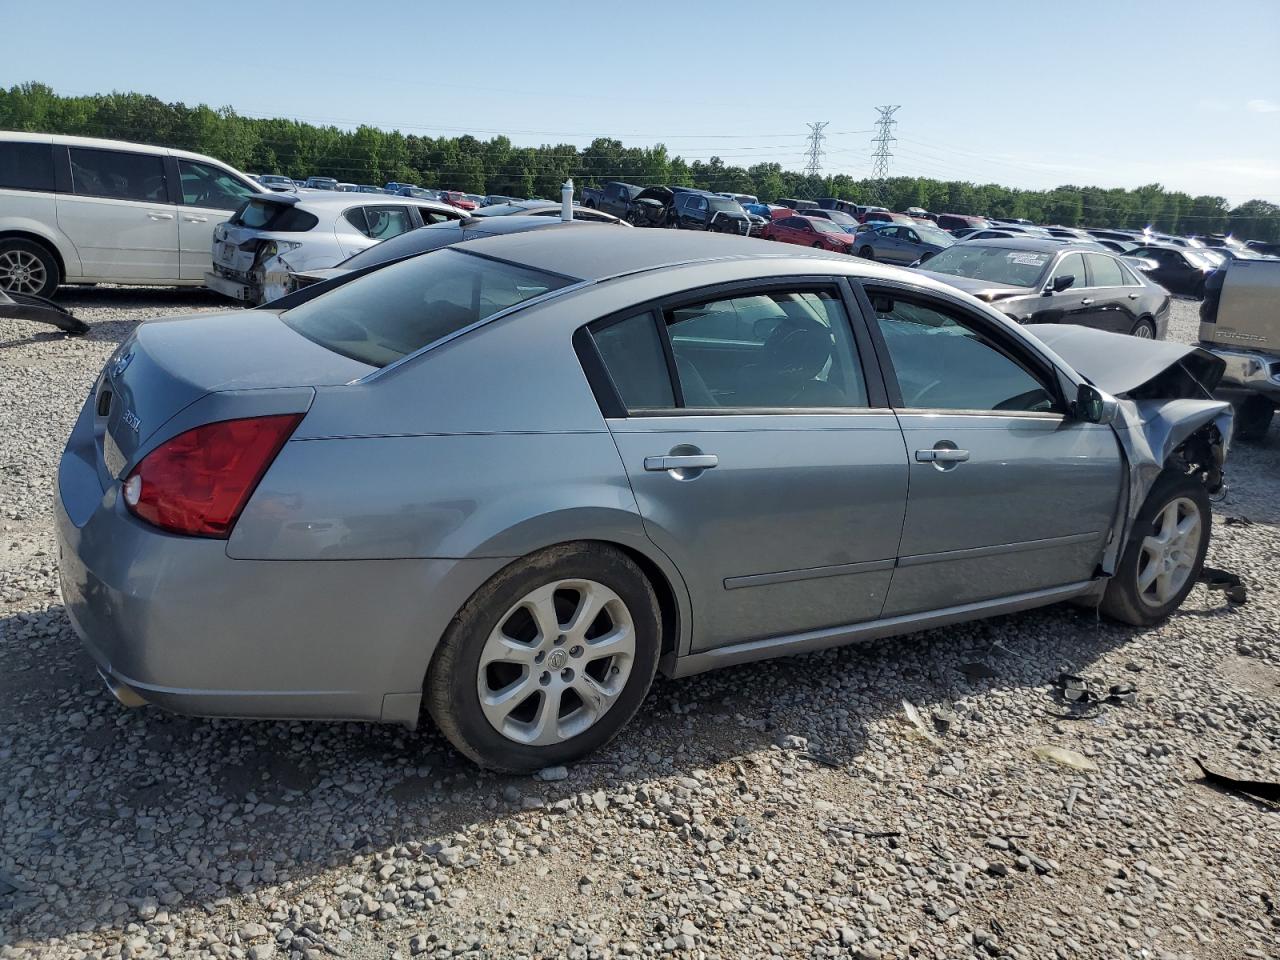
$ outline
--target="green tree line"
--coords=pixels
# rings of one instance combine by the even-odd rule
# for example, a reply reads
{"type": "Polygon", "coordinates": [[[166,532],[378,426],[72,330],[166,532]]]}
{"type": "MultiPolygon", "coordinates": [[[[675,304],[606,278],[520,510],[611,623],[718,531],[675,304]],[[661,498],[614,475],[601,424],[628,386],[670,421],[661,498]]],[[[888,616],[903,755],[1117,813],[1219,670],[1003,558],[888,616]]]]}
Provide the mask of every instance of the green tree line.
{"type": "Polygon", "coordinates": [[[91,136],[156,144],[206,153],[245,171],[279,173],[298,179],[314,175],[379,185],[392,180],[476,193],[558,198],[561,183],[571,177],[579,187],[616,179],[641,185],[666,184],[757,195],[763,202],[783,197],[815,198],[829,195],[861,203],[878,203],[897,211],[915,205],[932,211],[1019,218],[1069,226],[1152,228],[1173,233],[1230,233],[1243,238],[1280,242],[1280,206],[1256,198],[1233,207],[1221,196],[1194,196],[1153,184],[1134,189],[1065,185],[1047,190],[1022,190],[995,184],[896,176],[882,183],[841,174],[814,178],[769,162],[746,167],[726,165],[719,157],[689,162],[660,145],[626,148],[617,140],[601,136],[584,149],[568,143],[517,148],[505,135],[482,141],[472,136],[430,137],[362,125],[352,130],[285,119],[244,117],[228,107],[189,106],[131,92],[62,97],[44,84],[27,83],[0,90],[0,129],[91,136]]]}

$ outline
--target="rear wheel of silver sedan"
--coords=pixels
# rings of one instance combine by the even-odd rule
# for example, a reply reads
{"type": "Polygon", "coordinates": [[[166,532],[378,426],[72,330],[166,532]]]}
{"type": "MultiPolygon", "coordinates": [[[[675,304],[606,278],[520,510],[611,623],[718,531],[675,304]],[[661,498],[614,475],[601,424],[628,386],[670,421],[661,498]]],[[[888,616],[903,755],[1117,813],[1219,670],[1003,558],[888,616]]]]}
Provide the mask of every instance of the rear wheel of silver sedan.
{"type": "Polygon", "coordinates": [[[484,767],[515,772],[525,772],[578,759],[612,739],[632,717],[649,689],[658,663],[661,629],[658,599],[644,574],[622,551],[604,544],[583,543],[557,546],[517,561],[498,573],[470,599],[449,626],[428,672],[425,691],[427,707],[437,725],[457,749],[484,767]]]}
{"type": "Polygon", "coordinates": [[[1211,507],[1205,487],[1196,477],[1167,469],[1157,480],[1136,519],[1130,539],[1115,575],[1108,584],[1101,606],[1102,612],[1115,619],[1137,626],[1154,625],[1172,614],[1184,600],[1199,578],[1210,539],[1211,527],[1211,507]]]}

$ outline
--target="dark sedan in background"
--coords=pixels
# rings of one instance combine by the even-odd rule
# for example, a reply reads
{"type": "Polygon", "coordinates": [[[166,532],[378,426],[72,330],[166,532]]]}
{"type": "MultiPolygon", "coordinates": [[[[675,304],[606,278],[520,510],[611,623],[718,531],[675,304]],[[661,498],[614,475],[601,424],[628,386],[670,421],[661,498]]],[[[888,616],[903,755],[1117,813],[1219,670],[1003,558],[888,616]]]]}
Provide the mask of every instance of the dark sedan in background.
{"type": "Polygon", "coordinates": [[[1206,278],[1220,265],[1200,250],[1160,245],[1138,246],[1127,252],[1127,256],[1153,261],[1156,266],[1146,272],[1150,278],[1171,292],[1197,299],[1203,298],[1206,278]]]}
{"type": "Polygon", "coordinates": [[[1056,323],[1075,324],[1148,339],[1164,339],[1171,299],[1167,291],[1108,252],[1056,240],[996,239],[959,242],[931,259],[923,272],[981,299],[1020,323],[1056,323]]]}
{"type": "Polygon", "coordinates": [[[911,225],[887,223],[871,226],[861,231],[855,238],[856,254],[866,259],[874,259],[896,264],[905,265],[927,260],[956,243],[955,238],[945,231],[926,223],[917,222],[911,225]]]}

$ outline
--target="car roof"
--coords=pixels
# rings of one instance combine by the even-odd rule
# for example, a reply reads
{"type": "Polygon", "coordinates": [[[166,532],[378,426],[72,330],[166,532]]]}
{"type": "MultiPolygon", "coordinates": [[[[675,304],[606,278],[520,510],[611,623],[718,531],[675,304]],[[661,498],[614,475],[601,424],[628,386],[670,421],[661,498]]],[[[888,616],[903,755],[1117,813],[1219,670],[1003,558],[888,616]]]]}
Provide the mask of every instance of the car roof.
{"type": "Polygon", "coordinates": [[[679,264],[727,259],[753,259],[770,260],[798,258],[832,260],[847,266],[851,260],[847,254],[829,252],[807,247],[794,247],[764,240],[702,231],[676,231],[651,229],[621,230],[606,224],[587,224],[575,230],[543,231],[476,240],[467,244],[467,251],[515,263],[535,269],[584,280],[597,280],[679,264]]]}
{"type": "Polygon", "coordinates": [[[355,191],[319,191],[319,192],[300,194],[285,194],[275,193],[258,198],[267,202],[287,204],[292,203],[303,209],[316,209],[345,208],[358,205],[394,205],[407,201],[418,207],[451,213],[455,216],[462,212],[455,207],[441,202],[416,198],[374,194],[355,191]]]}
{"type": "Polygon", "coordinates": [[[969,240],[965,242],[966,247],[973,246],[988,246],[1000,248],[1054,253],[1062,251],[1093,252],[1105,252],[1096,247],[1081,243],[1064,242],[1059,238],[1011,237],[969,240]]]}
{"type": "Polygon", "coordinates": [[[126,150],[130,152],[157,155],[171,155],[191,160],[209,161],[230,169],[237,169],[233,165],[211,156],[175,148],[162,147],[128,141],[20,131],[0,131],[0,141],[10,141],[44,143],[99,149],[126,150]]]}

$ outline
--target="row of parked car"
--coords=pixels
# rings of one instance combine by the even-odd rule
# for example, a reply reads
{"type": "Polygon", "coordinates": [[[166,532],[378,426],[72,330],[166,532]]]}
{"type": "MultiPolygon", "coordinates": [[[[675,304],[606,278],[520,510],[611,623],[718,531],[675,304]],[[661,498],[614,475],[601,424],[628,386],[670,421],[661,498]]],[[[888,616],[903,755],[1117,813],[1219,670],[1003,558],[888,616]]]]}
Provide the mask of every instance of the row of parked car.
{"type": "Polygon", "coordinates": [[[249,174],[250,178],[273,192],[293,193],[304,190],[317,190],[341,193],[358,193],[404,197],[445,202],[464,210],[471,210],[522,199],[503,195],[479,195],[456,190],[423,188],[413,183],[390,181],[381,187],[374,185],[343,182],[331,177],[313,176],[300,181],[278,174],[249,174]]]}

